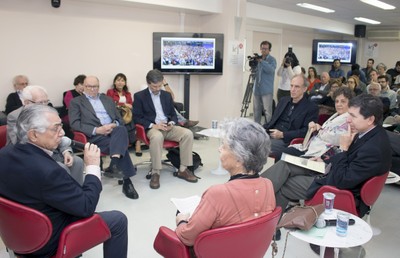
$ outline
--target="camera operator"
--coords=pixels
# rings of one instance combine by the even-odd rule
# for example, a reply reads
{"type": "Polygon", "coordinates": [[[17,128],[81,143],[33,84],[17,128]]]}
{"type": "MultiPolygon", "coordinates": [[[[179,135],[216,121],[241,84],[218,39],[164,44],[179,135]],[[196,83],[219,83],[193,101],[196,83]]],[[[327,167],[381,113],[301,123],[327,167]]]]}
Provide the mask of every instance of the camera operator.
{"type": "Polygon", "coordinates": [[[269,54],[271,50],[272,46],[269,41],[262,41],[260,45],[261,55],[256,58],[258,62],[255,77],[253,91],[253,100],[254,121],[261,124],[261,118],[263,111],[266,119],[265,123],[269,122],[272,116],[273,93],[275,72],[276,66],[276,59],[269,54]]]}
{"type": "Polygon", "coordinates": [[[301,68],[299,64],[299,62],[296,56],[293,52],[291,46],[289,45],[288,51],[285,55],[282,61],[282,63],[277,72],[277,75],[281,77],[281,79],[279,83],[277,95],[278,101],[283,97],[286,96],[290,96],[290,82],[292,78],[296,75],[302,74],[301,73],[301,68]]]}

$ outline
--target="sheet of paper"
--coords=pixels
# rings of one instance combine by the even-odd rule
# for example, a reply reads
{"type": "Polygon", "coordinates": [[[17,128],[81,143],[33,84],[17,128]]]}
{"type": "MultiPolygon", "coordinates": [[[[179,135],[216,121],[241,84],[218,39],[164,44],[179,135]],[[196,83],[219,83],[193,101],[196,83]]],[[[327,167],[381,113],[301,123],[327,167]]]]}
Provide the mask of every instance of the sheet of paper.
{"type": "Polygon", "coordinates": [[[181,213],[189,213],[190,215],[191,216],[198,205],[200,203],[201,197],[197,195],[193,196],[192,196],[185,198],[172,198],[170,199],[171,201],[181,213]]]}
{"type": "Polygon", "coordinates": [[[292,164],[295,165],[308,169],[321,173],[325,174],[325,164],[324,162],[320,162],[314,161],[307,159],[299,157],[298,157],[284,153],[282,153],[281,160],[292,164]]]}

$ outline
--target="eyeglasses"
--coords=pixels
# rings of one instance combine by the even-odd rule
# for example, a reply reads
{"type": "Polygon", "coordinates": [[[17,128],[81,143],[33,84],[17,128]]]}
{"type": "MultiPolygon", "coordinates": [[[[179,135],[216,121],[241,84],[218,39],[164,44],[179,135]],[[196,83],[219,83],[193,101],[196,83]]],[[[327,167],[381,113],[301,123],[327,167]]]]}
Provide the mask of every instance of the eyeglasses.
{"type": "Polygon", "coordinates": [[[46,128],[49,130],[56,133],[59,133],[63,127],[63,123],[57,123],[59,124],[55,124],[54,127],[52,127],[46,128]]]}
{"type": "Polygon", "coordinates": [[[99,85],[85,85],[85,87],[93,90],[99,88],[99,85]]]}
{"type": "Polygon", "coordinates": [[[49,100],[39,101],[36,102],[32,100],[27,100],[30,102],[34,104],[48,105],[50,101],[49,100]]]}

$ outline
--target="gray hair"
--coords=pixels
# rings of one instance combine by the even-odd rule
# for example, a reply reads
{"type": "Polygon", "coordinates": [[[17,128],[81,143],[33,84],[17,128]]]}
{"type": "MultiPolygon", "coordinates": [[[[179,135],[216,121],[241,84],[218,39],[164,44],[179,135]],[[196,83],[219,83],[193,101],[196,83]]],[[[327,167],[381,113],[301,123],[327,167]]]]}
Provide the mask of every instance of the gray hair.
{"type": "Polygon", "coordinates": [[[149,71],[146,76],[146,82],[149,84],[154,83],[152,84],[158,83],[162,81],[163,81],[164,77],[162,73],[158,70],[156,69],[149,71]]]}
{"type": "Polygon", "coordinates": [[[49,106],[45,105],[27,105],[23,107],[23,108],[17,120],[16,126],[15,131],[16,129],[17,142],[24,144],[28,142],[28,131],[34,129],[41,133],[45,132],[46,128],[51,125],[48,119],[47,113],[54,113],[58,115],[57,110],[49,106]]]}
{"type": "Polygon", "coordinates": [[[245,118],[237,118],[235,119],[225,121],[221,126],[221,135],[224,142],[229,148],[235,156],[243,165],[248,172],[252,171],[257,174],[262,170],[267,161],[268,155],[269,155],[271,142],[269,136],[261,125],[245,118]]]}
{"type": "Polygon", "coordinates": [[[33,100],[33,96],[32,95],[36,92],[41,91],[48,95],[46,89],[44,87],[36,85],[29,85],[24,88],[22,92],[22,97],[24,100],[28,100],[32,101],[33,100]]]}
{"type": "Polygon", "coordinates": [[[23,75],[16,75],[13,79],[13,85],[15,86],[17,82],[17,80],[21,78],[24,79],[29,83],[29,80],[27,76],[23,75]]]}

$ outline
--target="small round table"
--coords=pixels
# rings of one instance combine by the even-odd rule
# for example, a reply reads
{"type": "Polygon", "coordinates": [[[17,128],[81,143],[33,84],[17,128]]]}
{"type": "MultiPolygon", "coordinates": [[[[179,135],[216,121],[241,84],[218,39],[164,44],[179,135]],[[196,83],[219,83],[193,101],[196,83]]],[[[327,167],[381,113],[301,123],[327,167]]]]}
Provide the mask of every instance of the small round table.
{"type": "MultiPolygon", "coordinates": [[[[336,235],[336,226],[329,226],[325,228],[320,229],[315,227],[308,231],[304,231],[298,230],[289,232],[291,235],[303,241],[316,245],[320,246],[320,257],[324,257],[326,247],[330,247],[334,248],[335,257],[338,258],[339,254],[339,248],[347,248],[361,245],[366,243],[372,238],[373,234],[372,230],[368,223],[356,216],[350,213],[350,218],[355,220],[355,225],[349,225],[347,235],[346,237],[341,237],[336,235]]],[[[336,219],[336,213],[341,210],[334,209],[332,214],[321,214],[320,218],[329,219],[336,219]]]]}
{"type": "MultiPolygon", "coordinates": [[[[200,131],[196,133],[202,135],[209,137],[220,138],[220,131],[217,127],[217,129],[208,128],[200,131]]],[[[213,174],[218,175],[226,175],[229,173],[224,169],[222,168],[220,160],[218,166],[218,167],[210,172],[213,174]]]]}

